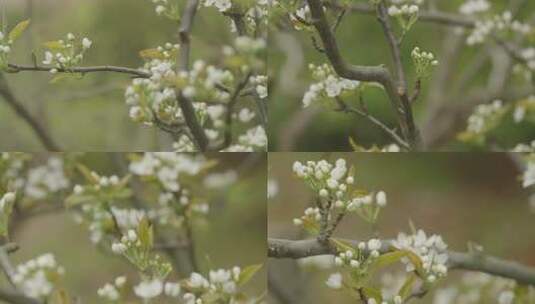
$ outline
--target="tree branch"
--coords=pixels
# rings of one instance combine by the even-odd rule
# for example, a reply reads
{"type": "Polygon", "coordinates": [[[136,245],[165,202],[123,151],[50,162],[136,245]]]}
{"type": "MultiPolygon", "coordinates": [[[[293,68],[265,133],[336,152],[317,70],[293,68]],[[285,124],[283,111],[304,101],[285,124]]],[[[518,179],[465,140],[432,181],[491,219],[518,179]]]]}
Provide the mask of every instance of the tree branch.
{"type": "MultiPolygon", "coordinates": [[[[177,61],[177,67],[179,71],[188,71],[189,69],[191,43],[190,34],[198,6],[198,0],[188,0],[182,16],[179,31],[179,37],[181,49],[177,61]]],[[[209,148],[209,141],[197,117],[191,100],[183,95],[181,91],[177,91],[177,100],[184,116],[186,124],[190,130],[196,144],[201,152],[207,151],[209,148]]]]}
{"type": "MultiPolygon", "coordinates": [[[[535,268],[510,261],[490,256],[448,251],[449,258],[448,263],[448,268],[453,269],[466,270],[482,272],[514,280],[520,283],[535,286],[535,268]]],[[[268,238],[268,257],[273,258],[287,258],[296,259],[318,255],[333,254],[337,253],[336,247],[328,243],[321,243],[314,239],[293,241],[291,240],[268,238]]],[[[382,241],[383,245],[380,251],[383,253],[391,251],[391,241],[382,241]]],[[[343,240],[357,247],[359,242],[354,240],[343,240]]]]}
{"type": "Polygon", "coordinates": [[[8,73],[17,73],[26,71],[43,72],[49,72],[53,69],[55,69],[60,73],[79,73],[83,74],[95,72],[113,72],[118,73],[129,74],[137,77],[138,78],[148,78],[152,75],[150,73],[135,69],[123,67],[111,66],[103,66],[81,67],[75,67],[67,69],[52,67],[47,67],[35,65],[36,66],[29,66],[13,64],[8,64],[8,73]]]}
{"type": "Polygon", "coordinates": [[[419,136],[413,121],[409,121],[412,117],[412,112],[404,111],[404,107],[396,89],[390,72],[385,68],[381,66],[359,66],[348,64],[341,56],[336,40],[323,10],[323,5],[321,0],[307,0],[311,11],[313,25],[316,29],[322,41],[326,54],[334,69],[340,77],[355,80],[367,82],[377,82],[383,85],[385,90],[388,95],[396,114],[403,135],[412,147],[417,147],[419,140],[419,136]]]}

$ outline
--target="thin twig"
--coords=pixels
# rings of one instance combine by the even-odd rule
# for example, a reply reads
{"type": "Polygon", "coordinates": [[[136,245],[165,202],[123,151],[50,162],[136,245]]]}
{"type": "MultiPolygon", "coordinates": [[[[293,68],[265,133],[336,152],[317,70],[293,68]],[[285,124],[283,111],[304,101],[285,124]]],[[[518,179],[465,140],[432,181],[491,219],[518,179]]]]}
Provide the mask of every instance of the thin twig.
{"type": "Polygon", "coordinates": [[[113,72],[118,73],[129,74],[135,76],[139,78],[149,78],[152,74],[136,69],[114,66],[102,66],[80,67],[74,67],[66,69],[62,68],[51,67],[37,66],[39,65],[31,66],[12,64],[8,64],[8,73],[17,73],[26,71],[43,72],[49,72],[54,69],[59,73],[79,73],[83,74],[95,72],[113,72]]]}

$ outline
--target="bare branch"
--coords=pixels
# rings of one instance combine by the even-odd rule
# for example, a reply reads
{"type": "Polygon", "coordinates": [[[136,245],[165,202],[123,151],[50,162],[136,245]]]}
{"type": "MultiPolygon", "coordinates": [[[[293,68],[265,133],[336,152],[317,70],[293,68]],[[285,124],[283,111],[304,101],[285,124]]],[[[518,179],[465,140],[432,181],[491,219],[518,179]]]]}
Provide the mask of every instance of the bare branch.
{"type": "Polygon", "coordinates": [[[348,64],[342,57],[338,48],[336,39],[329,25],[323,9],[323,5],[321,0],[308,0],[309,5],[312,17],[312,23],[318,32],[323,44],[326,54],[334,69],[340,77],[355,80],[369,82],[377,82],[382,84],[389,97],[396,114],[403,135],[412,147],[417,147],[419,140],[419,136],[413,121],[412,120],[412,112],[407,110],[396,89],[390,72],[382,66],[359,66],[348,64]]]}
{"type": "Polygon", "coordinates": [[[52,67],[36,66],[29,66],[13,64],[9,64],[7,72],[10,73],[17,73],[26,71],[43,72],[49,72],[54,69],[59,73],[79,73],[83,74],[95,72],[113,72],[118,73],[129,74],[137,77],[138,78],[148,78],[152,75],[150,73],[135,69],[123,67],[111,66],[103,66],[81,67],[74,67],[67,69],[52,67]]]}

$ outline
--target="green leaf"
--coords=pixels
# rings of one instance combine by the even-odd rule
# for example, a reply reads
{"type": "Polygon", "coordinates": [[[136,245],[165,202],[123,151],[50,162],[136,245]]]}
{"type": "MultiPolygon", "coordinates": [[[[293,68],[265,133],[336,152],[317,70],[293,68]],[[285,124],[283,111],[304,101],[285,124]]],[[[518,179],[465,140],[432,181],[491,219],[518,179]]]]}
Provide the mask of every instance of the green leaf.
{"type": "Polygon", "coordinates": [[[76,164],[76,167],[81,174],[90,182],[94,184],[96,184],[100,181],[93,176],[92,171],[82,164],[76,164]]]}
{"type": "Polygon", "coordinates": [[[369,287],[363,287],[362,290],[362,292],[367,299],[372,298],[376,300],[376,302],[381,303],[382,301],[382,295],[380,290],[375,288],[369,287]]]}
{"type": "Polygon", "coordinates": [[[29,25],[30,23],[30,19],[23,21],[16,25],[11,31],[8,36],[10,40],[14,41],[21,36],[26,29],[29,25]]]}
{"type": "Polygon", "coordinates": [[[413,287],[414,282],[416,281],[417,275],[413,273],[409,274],[409,275],[404,283],[400,289],[398,293],[399,296],[401,296],[401,298],[405,300],[406,299],[411,295],[413,287]]]}
{"type": "Polygon", "coordinates": [[[53,292],[48,303],[53,304],[69,304],[72,302],[71,301],[66,291],[62,289],[61,289],[53,292]]]}
{"type": "Polygon", "coordinates": [[[396,251],[386,253],[378,257],[375,261],[373,265],[375,267],[379,269],[398,262],[399,261],[404,257],[408,255],[407,251],[396,250],[396,251]]]}
{"type": "Polygon", "coordinates": [[[81,204],[95,200],[95,198],[93,195],[85,194],[72,194],[65,199],[65,203],[66,207],[73,207],[78,205],[81,204]]]}
{"type": "Polygon", "coordinates": [[[237,283],[239,285],[237,286],[242,286],[252,279],[252,278],[263,266],[263,264],[254,264],[256,265],[251,265],[244,268],[241,272],[237,283]]]}
{"type": "Polygon", "coordinates": [[[319,233],[319,227],[317,223],[307,218],[304,218],[302,219],[303,223],[303,228],[307,231],[312,234],[316,234],[319,233]]]}
{"type": "Polygon", "coordinates": [[[153,247],[153,227],[152,225],[146,217],[143,217],[139,224],[138,228],[137,229],[137,233],[140,241],[143,247],[150,249],[153,247]]]}
{"type": "Polygon", "coordinates": [[[350,251],[354,252],[355,249],[353,247],[349,242],[333,238],[330,241],[336,248],[338,252],[343,252],[350,251]]]}
{"type": "Polygon", "coordinates": [[[43,46],[51,50],[61,50],[65,47],[64,44],[59,41],[48,41],[43,43],[43,46]]]}

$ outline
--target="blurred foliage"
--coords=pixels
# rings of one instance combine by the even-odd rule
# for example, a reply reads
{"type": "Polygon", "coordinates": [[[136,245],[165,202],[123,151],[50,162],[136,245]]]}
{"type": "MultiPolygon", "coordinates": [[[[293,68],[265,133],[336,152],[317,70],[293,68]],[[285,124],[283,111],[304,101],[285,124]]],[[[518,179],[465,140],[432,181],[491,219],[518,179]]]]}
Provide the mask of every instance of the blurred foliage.
{"type": "MultiPolygon", "coordinates": [[[[266,161],[264,154],[215,153],[207,154],[208,158],[218,160],[217,170],[237,169],[238,180],[230,186],[220,190],[209,201],[211,210],[207,216],[206,221],[198,222],[193,228],[194,240],[198,259],[202,273],[215,268],[230,268],[236,265],[243,266],[253,264],[264,263],[266,248],[266,221],[267,217],[265,205],[266,161]]],[[[24,219],[14,223],[11,233],[12,240],[20,245],[20,249],[11,256],[15,264],[48,252],[55,254],[58,263],[64,266],[66,270],[64,284],[71,294],[82,298],[84,303],[98,303],[97,289],[121,274],[128,275],[131,280],[137,279],[137,274],[134,268],[119,256],[108,254],[92,245],[86,228],[77,224],[64,208],[54,212],[24,219]]],[[[90,168],[103,174],[116,174],[124,172],[123,161],[127,154],[119,153],[85,153],[79,160],[90,168]]],[[[248,285],[249,293],[259,295],[266,289],[265,268],[248,285]]],[[[51,154],[37,154],[37,158],[49,156],[51,154]]]]}

